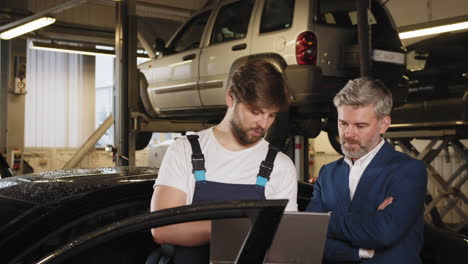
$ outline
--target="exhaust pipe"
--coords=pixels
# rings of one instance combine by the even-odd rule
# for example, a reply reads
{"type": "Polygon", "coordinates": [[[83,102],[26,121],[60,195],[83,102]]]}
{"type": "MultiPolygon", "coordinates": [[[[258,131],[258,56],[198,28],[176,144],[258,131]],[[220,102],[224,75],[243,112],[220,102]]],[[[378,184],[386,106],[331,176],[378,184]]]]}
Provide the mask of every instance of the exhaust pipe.
{"type": "Polygon", "coordinates": [[[357,15],[358,37],[360,60],[360,71],[361,77],[372,77],[371,74],[372,73],[371,68],[372,67],[371,62],[371,54],[370,56],[371,49],[370,28],[368,22],[368,8],[370,8],[370,0],[357,0],[357,15]]]}

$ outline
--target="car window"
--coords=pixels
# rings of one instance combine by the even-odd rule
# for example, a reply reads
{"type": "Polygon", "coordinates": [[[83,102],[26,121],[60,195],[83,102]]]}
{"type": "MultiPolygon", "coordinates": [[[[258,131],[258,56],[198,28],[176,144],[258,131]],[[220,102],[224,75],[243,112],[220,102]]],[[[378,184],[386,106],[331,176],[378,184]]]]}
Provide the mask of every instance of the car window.
{"type": "Polygon", "coordinates": [[[273,31],[285,29],[291,27],[292,23],[294,8],[295,0],[266,0],[263,9],[261,20],[260,29],[260,33],[272,32],[273,31]]]}
{"type": "MultiPolygon", "coordinates": [[[[73,240],[82,235],[128,217],[148,212],[152,192],[145,191],[152,187],[154,180],[143,179],[137,175],[136,179],[121,177],[122,181],[129,180],[128,184],[124,184],[114,187],[108,187],[105,179],[100,190],[90,191],[62,199],[59,202],[38,206],[33,210],[16,218],[12,225],[3,226],[0,238],[0,243],[2,248],[1,263],[33,263],[41,256],[73,240]]],[[[68,264],[73,263],[110,263],[105,261],[101,262],[93,262],[84,261],[80,262],[63,262],[68,264]]],[[[1,204],[12,204],[8,201],[0,200],[1,204]]],[[[27,208],[23,205],[18,203],[18,209],[27,208]]],[[[141,262],[122,262],[126,263],[143,263],[141,262]]],[[[105,178],[105,175],[97,175],[105,178]]]]}
{"type": "MultiPolygon", "coordinates": [[[[325,24],[343,26],[353,26],[357,25],[357,11],[340,11],[336,12],[332,12],[326,13],[321,14],[320,22],[325,24]]],[[[376,20],[372,13],[368,9],[368,21],[370,25],[376,24],[376,20]]]]}
{"type": "MultiPolygon", "coordinates": [[[[340,26],[341,27],[352,27],[357,25],[357,13],[355,3],[354,1],[332,0],[321,0],[319,3],[319,13],[317,18],[319,23],[323,24],[340,26]]],[[[368,9],[368,21],[370,25],[374,25],[378,22],[375,17],[372,11],[368,9]]],[[[371,4],[375,5],[374,3],[371,4]]]]}
{"type": "Polygon", "coordinates": [[[191,19],[184,27],[179,33],[171,44],[169,48],[172,53],[175,53],[195,48],[199,48],[203,32],[208,20],[210,13],[209,11],[201,14],[191,19]]]}
{"type": "Polygon", "coordinates": [[[424,69],[426,64],[427,59],[429,54],[427,53],[418,52],[414,50],[409,52],[406,55],[406,68],[411,71],[420,71],[424,69]]]}
{"type": "Polygon", "coordinates": [[[253,1],[247,0],[249,1],[238,1],[224,6],[219,10],[212,33],[210,43],[212,44],[219,43],[231,40],[240,39],[244,38],[246,36],[251,13],[253,5],[253,1]]]}

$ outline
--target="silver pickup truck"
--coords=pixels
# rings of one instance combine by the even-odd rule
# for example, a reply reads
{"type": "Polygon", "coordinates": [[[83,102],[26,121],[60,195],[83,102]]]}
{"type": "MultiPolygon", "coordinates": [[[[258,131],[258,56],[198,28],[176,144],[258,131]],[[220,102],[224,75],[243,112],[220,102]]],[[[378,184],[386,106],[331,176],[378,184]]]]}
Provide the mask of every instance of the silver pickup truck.
{"type": "MultiPolygon", "coordinates": [[[[144,89],[142,97],[147,115],[153,118],[164,118],[207,121],[215,121],[224,115],[225,106],[224,96],[229,75],[246,59],[253,56],[263,58],[275,64],[286,76],[292,89],[294,101],[287,118],[291,134],[315,137],[323,129],[336,134],[334,127],[336,115],[332,106],[332,98],[344,85],[348,80],[359,76],[359,54],[356,1],[350,0],[220,0],[200,11],[179,28],[167,44],[161,40],[157,41],[157,51],[160,55],[157,59],[138,65],[142,75],[140,82],[144,89]],[[327,125],[323,120],[330,120],[327,125]]],[[[381,1],[371,0],[368,12],[368,24],[370,28],[372,75],[386,82],[392,91],[397,105],[403,103],[407,94],[407,86],[401,85],[405,62],[404,50],[391,16],[381,1]]]]}

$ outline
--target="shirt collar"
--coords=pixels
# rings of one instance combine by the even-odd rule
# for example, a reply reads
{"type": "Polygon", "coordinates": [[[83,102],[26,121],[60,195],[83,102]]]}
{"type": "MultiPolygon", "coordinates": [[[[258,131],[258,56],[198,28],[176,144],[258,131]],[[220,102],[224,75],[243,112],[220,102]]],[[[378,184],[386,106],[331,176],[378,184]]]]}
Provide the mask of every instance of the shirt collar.
{"type": "Polygon", "coordinates": [[[350,167],[355,166],[367,167],[367,165],[371,162],[374,157],[378,152],[381,148],[385,142],[385,141],[382,137],[381,140],[378,145],[365,155],[354,162],[354,165],[351,159],[345,156],[344,160],[350,167]]]}

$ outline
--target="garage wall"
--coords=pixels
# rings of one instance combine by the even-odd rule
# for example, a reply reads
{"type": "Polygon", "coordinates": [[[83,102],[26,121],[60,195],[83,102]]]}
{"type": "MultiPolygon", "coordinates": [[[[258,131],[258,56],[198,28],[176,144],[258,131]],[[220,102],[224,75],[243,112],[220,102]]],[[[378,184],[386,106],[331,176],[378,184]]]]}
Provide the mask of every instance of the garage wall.
{"type": "MultiPolygon", "coordinates": [[[[30,166],[34,169],[34,172],[38,172],[62,169],[63,167],[73,156],[77,152],[77,148],[25,148],[25,152],[23,154],[24,160],[28,162],[30,166]]],[[[76,167],[83,168],[108,167],[113,167],[115,166],[112,160],[112,153],[110,153],[101,148],[89,152],[76,167]]],[[[149,148],[136,152],[136,166],[150,166],[149,152],[149,148]]]]}
{"type": "Polygon", "coordinates": [[[309,158],[313,160],[313,164],[309,163],[309,178],[318,177],[320,168],[324,165],[332,162],[341,158],[342,156],[333,149],[329,142],[327,132],[322,131],[319,136],[313,139],[309,139],[309,158]]]}
{"type": "MultiPolygon", "coordinates": [[[[78,150],[77,148],[44,148],[26,147],[24,154],[24,160],[28,162],[33,167],[35,172],[40,172],[45,171],[62,169],[63,167],[72,157],[78,150]]],[[[140,151],[136,151],[136,166],[149,166],[159,168],[167,148],[182,134],[179,133],[154,133],[150,142],[146,148],[140,151]]],[[[112,154],[106,151],[102,148],[97,148],[85,155],[82,161],[76,166],[81,168],[104,167],[114,167],[114,164],[112,160],[112,154]]]]}
{"type": "Polygon", "coordinates": [[[8,48],[7,42],[3,40],[0,40],[0,153],[6,153],[7,133],[7,126],[8,118],[7,120],[8,106],[8,73],[9,68],[8,58],[6,55],[8,48]]]}
{"type": "MultiPolygon", "coordinates": [[[[454,152],[450,146],[447,156],[443,155],[439,155],[431,164],[443,177],[447,181],[449,178],[461,165],[466,163],[458,153],[454,152]]],[[[461,217],[453,210],[452,210],[442,219],[444,223],[459,223],[466,220],[461,217]]],[[[430,180],[428,186],[428,190],[434,198],[437,196],[443,191],[439,189],[437,184],[432,180],[430,180]]],[[[468,172],[465,169],[457,178],[451,186],[455,185],[462,179],[466,176],[468,172]]],[[[461,201],[458,201],[457,205],[460,207],[465,214],[468,214],[468,206],[461,201]]],[[[459,190],[466,195],[468,194],[468,184],[465,183],[459,190]]],[[[439,210],[447,205],[447,200],[443,200],[436,206],[439,210]]]]}

